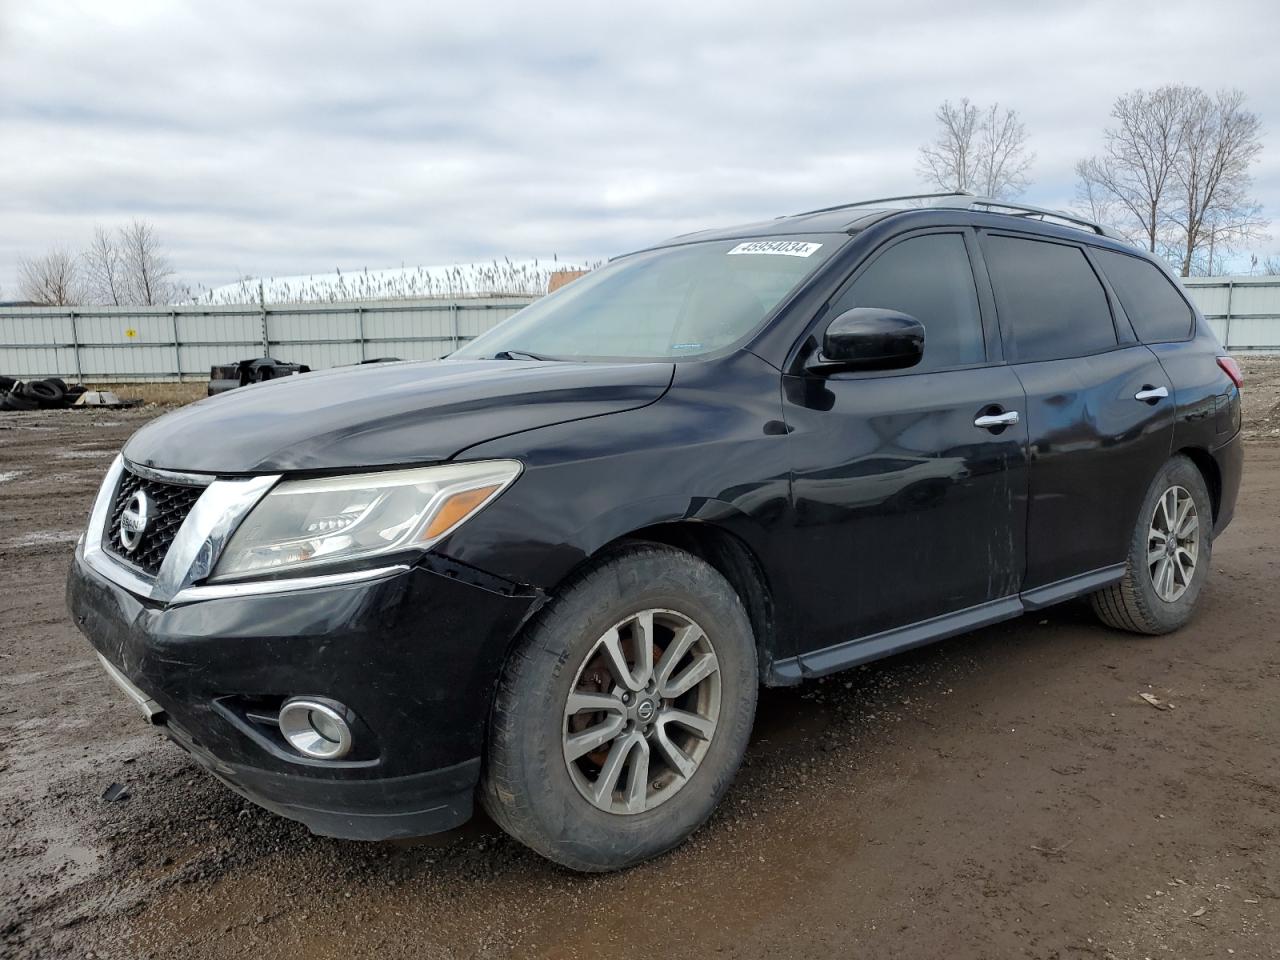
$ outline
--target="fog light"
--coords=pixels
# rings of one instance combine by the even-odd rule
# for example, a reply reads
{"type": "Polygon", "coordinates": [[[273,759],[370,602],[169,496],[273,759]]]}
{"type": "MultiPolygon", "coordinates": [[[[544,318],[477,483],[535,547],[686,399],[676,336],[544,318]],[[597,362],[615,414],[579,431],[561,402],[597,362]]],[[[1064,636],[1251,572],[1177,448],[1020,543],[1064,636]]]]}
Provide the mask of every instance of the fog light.
{"type": "Polygon", "coordinates": [[[347,710],[339,704],[311,698],[292,698],[283,705],[279,714],[279,725],[282,736],[299,752],[314,759],[335,760],[342,758],[350,751],[352,744],[352,734],[344,715],[347,710]]]}

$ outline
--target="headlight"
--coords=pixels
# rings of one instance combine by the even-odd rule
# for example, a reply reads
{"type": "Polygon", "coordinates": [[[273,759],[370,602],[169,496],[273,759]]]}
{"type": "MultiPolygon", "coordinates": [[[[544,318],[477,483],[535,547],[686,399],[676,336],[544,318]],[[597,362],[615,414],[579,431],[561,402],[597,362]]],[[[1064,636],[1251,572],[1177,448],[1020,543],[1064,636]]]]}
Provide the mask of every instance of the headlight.
{"type": "Polygon", "coordinates": [[[217,565],[213,579],[241,578],[247,575],[346,562],[417,549],[425,550],[448,534],[501,493],[521,473],[518,461],[502,460],[448,465],[279,483],[263,498],[234,534],[217,565]]]}

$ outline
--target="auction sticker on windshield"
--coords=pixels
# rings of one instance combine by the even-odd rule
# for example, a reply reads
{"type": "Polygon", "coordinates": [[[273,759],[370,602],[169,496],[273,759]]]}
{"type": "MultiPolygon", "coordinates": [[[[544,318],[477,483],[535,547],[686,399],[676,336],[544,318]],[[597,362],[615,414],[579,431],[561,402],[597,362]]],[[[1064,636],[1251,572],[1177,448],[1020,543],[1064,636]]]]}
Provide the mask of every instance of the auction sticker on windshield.
{"type": "Polygon", "coordinates": [[[728,255],[758,254],[808,257],[822,247],[821,243],[798,241],[774,240],[761,240],[741,243],[732,249],[728,251],[728,255]]]}

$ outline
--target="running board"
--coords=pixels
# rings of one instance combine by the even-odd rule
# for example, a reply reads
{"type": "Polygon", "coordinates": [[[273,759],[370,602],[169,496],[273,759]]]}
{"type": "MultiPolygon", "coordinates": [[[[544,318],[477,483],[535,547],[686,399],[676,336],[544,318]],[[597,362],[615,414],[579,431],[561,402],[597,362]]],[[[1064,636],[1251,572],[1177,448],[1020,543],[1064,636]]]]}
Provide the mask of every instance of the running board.
{"type": "Polygon", "coordinates": [[[1096,590],[1122,579],[1126,568],[1124,564],[1118,564],[1028,590],[1017,595],[983,603],[955,612],[831,646],[771,663],[765,684],[772,686],[793,685],[805,679],[822,676],[999,622],[1015,618],[1025,612],[1037,610],[1096,590]]]}
{"type": "Polygon", "coordinates": [[[1118,581],[1124,577],[1127,565],[1122,563],[1021,592],[1021,600],[1025,609],[1029,611],[1036,610],[1095,591],[1118,581]]]}

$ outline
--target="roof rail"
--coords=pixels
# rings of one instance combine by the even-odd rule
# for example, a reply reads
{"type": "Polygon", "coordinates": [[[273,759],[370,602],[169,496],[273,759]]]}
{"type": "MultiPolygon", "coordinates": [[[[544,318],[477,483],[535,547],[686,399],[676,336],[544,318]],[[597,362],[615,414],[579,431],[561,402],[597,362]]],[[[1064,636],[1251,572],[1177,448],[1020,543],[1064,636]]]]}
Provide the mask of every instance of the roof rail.
{"type": "Polygon", "coordinates": [[[1060,221],[1074,227],[1087,229],[1101,236],[1121,240],[1126,239],[1113,230],[1099,223],[1069,212],[1020,203],[970,195],[952,195],[953,199],[941,197],[932,205],[938,207],[978,210],[1020,217],[1044,220],[1048,218],[1060,221]]]}
{"type": "Polygon", "coordinates": [[[1102,236],[1126,242],[1125,237],[1104,225],[1069,212],[975,195],[967,191],[950,191],[948,192],[915,194],[873,199],[836,205],[804,212],[793,216],[803,216],[904,201],[930,201],[923,206],[984,211],[1011,216],[1044,220],[1052,219],[1075,228],[1088,230],[1102,236]]]}
{"type": "Polygon", "coordinates": [[[974,195],[966,191],[950,191],[946,192],[915,194],[872,199],[842,204],[806,211],[788,216],[803,216],[831,212],[840,210],[894,202],[914,200],[940,200],[946,198],[963,198],[974,199],[974,195]]]}

